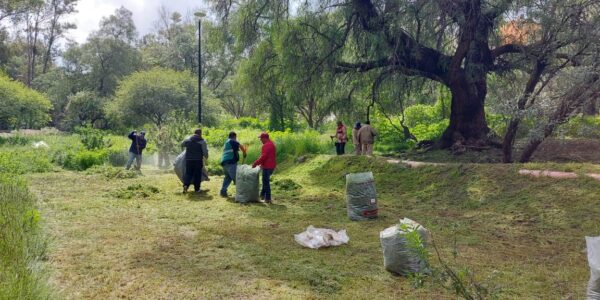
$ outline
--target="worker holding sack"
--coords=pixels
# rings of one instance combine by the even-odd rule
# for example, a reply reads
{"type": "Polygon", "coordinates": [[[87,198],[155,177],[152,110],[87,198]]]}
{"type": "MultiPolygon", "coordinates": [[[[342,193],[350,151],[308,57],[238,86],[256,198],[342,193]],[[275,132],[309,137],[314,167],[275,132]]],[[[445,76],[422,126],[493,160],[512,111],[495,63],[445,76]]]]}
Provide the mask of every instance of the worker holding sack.
{"type": "Polygon", "coordinates": [[[227,190],[232,181],[233,182],[236,183],[236,176],[237,164],[239,160],[239,151],[241,150],[245,159],[247,155],[247,149],[237,141],[237,134],[233,131],[229,133],[227,141],[225,142],[222,156],[221,161],[221,166],[223,167],[224,175],[224,179],[222,187],[220,191],[220,196],[224,197],[228,197],[227,190]]]}
{"type": "Polygon", "coordinates": [[[260,134],[259,138],[263,144],[261,152],[261,156],[253,163],[252,167],[254,168],[258,166],[262,167],[262,188],[260,193],[260,197],[267,203],[272,203],[270,183],[270,178],[274,171],[276,167],[276,148],[274,144],[270,139],[269,134],[264,132],[260,134]]]}

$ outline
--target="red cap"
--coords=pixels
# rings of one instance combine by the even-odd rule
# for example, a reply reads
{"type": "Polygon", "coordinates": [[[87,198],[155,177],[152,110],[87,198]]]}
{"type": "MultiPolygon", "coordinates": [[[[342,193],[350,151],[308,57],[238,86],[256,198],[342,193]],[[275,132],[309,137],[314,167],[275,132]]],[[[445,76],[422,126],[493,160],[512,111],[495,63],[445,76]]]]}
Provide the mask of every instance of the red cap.
{"type": "Polygon", "coordinates": [[[263,132],[259,135],[259,139],[267,138],[267,139],[269,138],[269,134],[265,132],[263,132]]]}

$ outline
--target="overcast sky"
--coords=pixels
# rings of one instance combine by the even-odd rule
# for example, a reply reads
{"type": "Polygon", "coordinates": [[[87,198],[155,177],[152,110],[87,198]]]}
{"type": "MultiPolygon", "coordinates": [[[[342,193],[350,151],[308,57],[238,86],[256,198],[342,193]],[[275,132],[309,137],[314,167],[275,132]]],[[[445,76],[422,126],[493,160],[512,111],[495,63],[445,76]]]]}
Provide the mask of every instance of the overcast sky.
{"type": "Polygon", "coordinates": [[[77,24],[77,29],[71,30],[68,35],[70,38],[79,43],[84,43],[90,32],[98,29],[100,20],[104,17],[111,15],[119,7],[124,6],[133,13],[133,19],[140,36],[152,31],[154,22],[158,19],[158,9],[161,5],[172,11],[177,11],[185,16],[187,12],[192,12],[201,7],[207,7],[203,0],[79,0],[77,6],[77,12],[70,17],[69,21],[77,24]]]}

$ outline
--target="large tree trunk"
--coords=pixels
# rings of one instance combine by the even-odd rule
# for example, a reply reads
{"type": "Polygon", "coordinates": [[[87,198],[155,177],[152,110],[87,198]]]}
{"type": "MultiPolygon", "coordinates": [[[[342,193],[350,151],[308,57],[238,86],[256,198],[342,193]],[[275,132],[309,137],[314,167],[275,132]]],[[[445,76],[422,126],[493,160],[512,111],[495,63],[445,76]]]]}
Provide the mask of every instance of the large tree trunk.
{"type": "Polygon", "coordinates": [[[489,130],[486,120],[484,106],[486,92],[485,79],[483,82],[468,84],[465,76],[458,76],[450,82],[450,89],[452,96],[450,119],[450,123],[443,135],[439,145],[443,148],[452,148],[453,151],[462,152],[467,148],[480,149],[489,144],[488,136],[489,130]]]}

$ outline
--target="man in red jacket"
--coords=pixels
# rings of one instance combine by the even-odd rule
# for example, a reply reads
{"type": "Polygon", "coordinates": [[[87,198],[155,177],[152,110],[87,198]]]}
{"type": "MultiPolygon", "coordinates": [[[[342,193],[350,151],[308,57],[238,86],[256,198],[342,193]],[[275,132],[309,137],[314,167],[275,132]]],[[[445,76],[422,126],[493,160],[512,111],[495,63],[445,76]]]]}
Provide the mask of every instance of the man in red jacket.
{"type": "Polygon", "coordinates": [[[274,171],[276,167],[276,148],[274,144],[270,139],[267,133],[264,132],[260,134],[259,138],[263,144],[262,148],[261,155],[253,164],[252,167],[261,166],[262,170],[262,189],[260,194],[262,199],[264,199],[266,203],[271,203],[271,199],[270,178],[274,171]]]}

